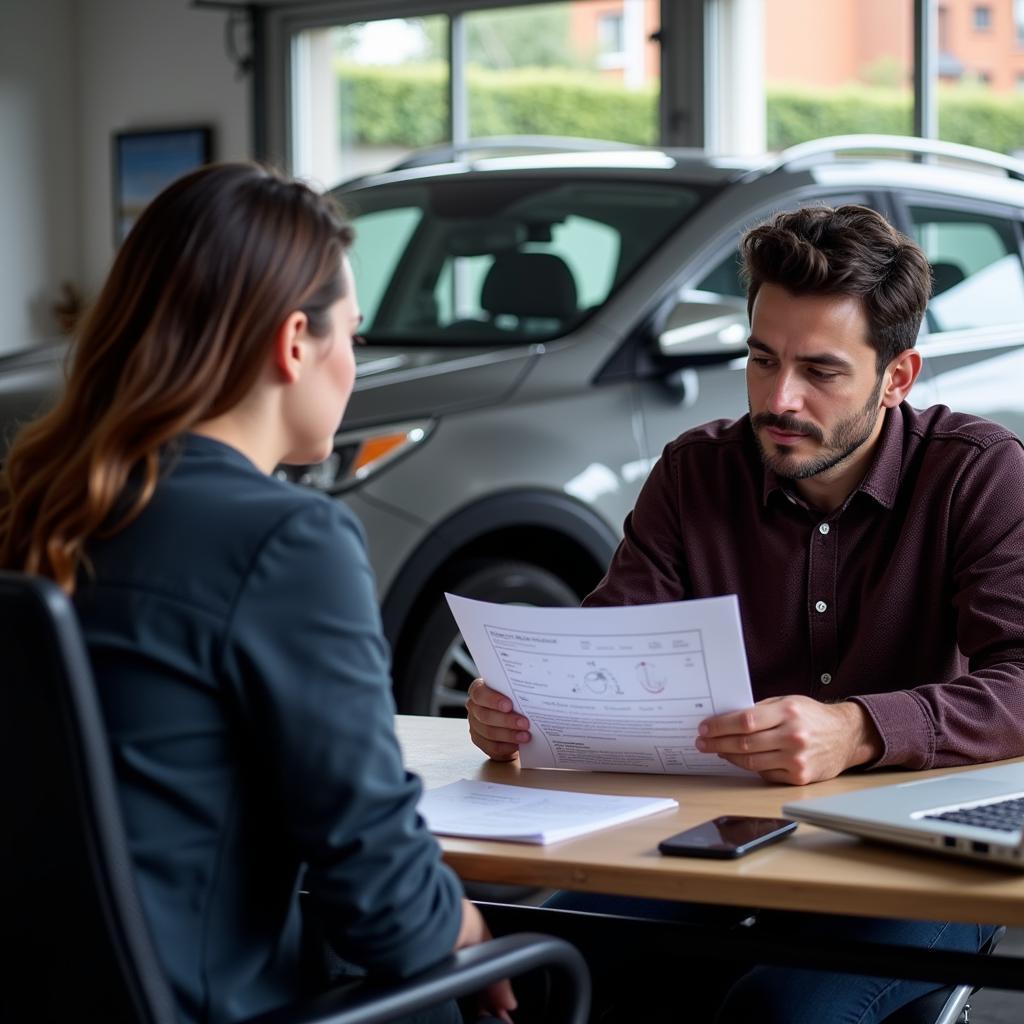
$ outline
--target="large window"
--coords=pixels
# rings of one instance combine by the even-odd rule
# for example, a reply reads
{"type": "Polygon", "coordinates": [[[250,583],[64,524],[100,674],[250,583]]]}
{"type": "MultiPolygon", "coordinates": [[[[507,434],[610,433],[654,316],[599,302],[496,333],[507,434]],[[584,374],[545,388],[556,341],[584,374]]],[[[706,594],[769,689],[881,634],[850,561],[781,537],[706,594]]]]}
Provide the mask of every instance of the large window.
{"type": "Polygon", "coordinates": [[[979,4],[966,0],[942,0],[943,13],[939,43],[938,133],[940,138],[1017,155],[1024,151],[1024,100],[1019,91],[1019,80],[1024,71],[1024,53],[1019,42],[1024,24],[1024,3],[1014,0],[990,4],[979,4]]]}
{"type": "Polygon", "coordinates": [[[1024,152],[1024,0],[930,0],[924,5],[911,0],[564,0],[477,6],[470,0],[292,0],[267,16],[274,26],[267,61],[270,82],[266,154],[327,185],[391,165],[416,148],[494,135],[580,136],[632,143],[706,146],[716,152],[756,154],[828,135],[855,133],[914,134],[916,89],[930,101],[917,109],[937,114],[937,134],[943,139],[1017,155],[1024,152]],[[924,24],[934,17],[937,43],[934,66],[923,85],[915,77],[915,17],[923,11],[924,24]]]}
{"type": "Polygon", "coordinates": [[[473,12],[465,16],[468,100],[468,135],[477,137],[510,134],[540,134],[595,138],[651,145],[658,141],[659,54],[649,36],[658,29],[657,6],[644,0],[564,0],[560,2],[473,12]]]}
{"type": "Polygon", "coordinates": [[[913,0],[828,0],[770,0],[765,6],[764,62],[766,148],[776,150],[818,137],[865,132],[910,135],[913,123],[913,0]]]}
{"type": "MultiPolygon", "coordinates": [[[[914,1],[908,0],[719,0],[712,7],[717,28],[709,57],[717,71],[709,137],[712,146],[719,151],[753,152],[763,148],[776,151],[813,138],[854,133],[914,134],[914,1]]],[[[936,80],[927,85],[938,113],[938,135],[941,139],[1012,154],[1024,151],[1024,100],[1018,88],[1024,69],[1024,0],[979,5],[975,0],[931,0],[937,29],[936,80]]]]}
{"type": "Polygon", "coordinates": [[[311,29],[298,34],[292,42],[292,163],[295,170],[329,188],[339,181],[393,165],[415,149],[444,142],[449,138],[449,67],[447,57],[447,18],[439,14],[425,17],[369,21],[311,29]]]}
{"type": "Polygon", "coordinates": [[[652,145],[659,141],[660,53],[653,37],[660,27],[658,0],[562,0],[457,13],[340,23],[301,30],[291,38],[291,164],[297,172],[329,186],[361,174],[392,167],[415,149],[464,139],[512,135],[540,135],[593,138],[652,145]]]}

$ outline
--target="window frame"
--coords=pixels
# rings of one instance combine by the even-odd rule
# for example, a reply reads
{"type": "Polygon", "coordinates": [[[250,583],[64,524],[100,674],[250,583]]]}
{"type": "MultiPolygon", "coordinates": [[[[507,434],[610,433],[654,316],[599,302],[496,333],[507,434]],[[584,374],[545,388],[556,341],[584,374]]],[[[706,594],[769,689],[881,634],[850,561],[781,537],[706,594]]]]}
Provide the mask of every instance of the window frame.
{"type": "MultiPolygon", "coordinates": [[[[510,0],[295,0],[282,4],[280,0],[254,0],[245,6],[251,18],[254,73],[252,77],[253,156],[287,168],[292,168],[292,89],[291,38],[305,29],[363,21],[436,14],[459,15],[474,11],[511,6],[510,0]]],[[[670,42],[660,47],[660,145],[706,147],[722,101],[715,87],[718,16],[738,0],[660,0],[660,41],[670,42]]],[[[913,0],[914,55],[913,59],[914,131],[922,137],[937,137],[938,41],[939,8],[935,0],[913,0]]],[[[466,105],[459,93],[461,78],[457,64],[451,68],[452,118],[457,132],[466,105]]],[[[449,31],[450,54],[459,52],[460,33],[449,31]]],[[[515,0],[521,6],[548,0],[515,0]]]]}
{"type": "Polygon", "coordinates": [[[619,68],[623,66],[625,57],[624,32],[625,34],[624,13],[618,12],[608,12],[598,15],[597,22],[598,44],[598,63],[601,68],[619,68]],[[613,21],[617,21],[618,48],[605,47],[603,38],[607,25],[613,21]]]}
{"type": "MultiPolygon", "coordinates": [[[[280,7],[257,2],[249,7],[253,23],[255,74],[253,80],[254,156],[287,168],[294,168],[293,80],[292,39],[297,34],[310,29],[368,21],[442,14],[449,16],[450,108],[453,143],[465,141],[465,113],[468,103],[463,76],[460,16],[477,11],[552,2],[548,0],[299,0],[280,7]]],[[[679,47],[669,60],[668,47],[661,46],[659,116],[661,144],[700,147],[704,144],[705,103],[705,39],[706,9],[720,0],[660,0],[661,16],[660,38],[672,38],[679,47]]]]}

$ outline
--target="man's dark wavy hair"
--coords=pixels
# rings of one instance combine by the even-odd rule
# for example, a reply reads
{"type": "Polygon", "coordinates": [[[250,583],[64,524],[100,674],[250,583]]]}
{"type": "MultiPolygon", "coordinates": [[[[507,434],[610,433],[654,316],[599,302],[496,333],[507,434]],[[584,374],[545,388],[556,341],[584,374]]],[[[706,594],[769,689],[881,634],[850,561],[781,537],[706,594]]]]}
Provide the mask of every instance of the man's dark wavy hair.
{"type": "Polygon", "coordinates": [[[869,342],[876,351],[879,374],[897,354],[914,346],[932,287],[931,268],[920,246],[894,228],[876,211],[855,204],[838,207],[813,206],[779,214],[747,232],[740,243],[741,275],[747,289],[748,316],[752,315],[753,303],[762,284],[772,283],[795,295],[852,295],[862,300],[869,324],[869,342]]]}

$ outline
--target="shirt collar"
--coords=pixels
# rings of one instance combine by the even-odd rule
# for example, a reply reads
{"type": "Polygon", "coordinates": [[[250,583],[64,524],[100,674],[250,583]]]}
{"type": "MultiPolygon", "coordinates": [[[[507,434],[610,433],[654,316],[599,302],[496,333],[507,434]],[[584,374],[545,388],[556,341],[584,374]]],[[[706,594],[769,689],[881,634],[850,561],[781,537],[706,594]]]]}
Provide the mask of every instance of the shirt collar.
{"type": "Polygon", "coordinates": [[[873,460],[868,470],[857,489],[875,499],[879,504],[888,509],[894,506],[901,476],[904,440],[904,418],[902,406],[894,409],[887,409],[873,460]]]}
{"type": "MultiPolygon", "coordinates": [[[[894,506],[901,473],[904,430],[902,407],[895,409],[887,409],[873,459],[865,476],[853,493],[864,492],[888,510],[894,506]]],[[[805,503],[792,489],[789,481],[781,478],[771,470],[765,469],[763,475],[763,487],[762,502],[766,506],[772,494],[777,491],[789,500],[806,507],[805,503]]],[[[750,425],[751,435],[753,440],[753,429],[750,425]]]]}

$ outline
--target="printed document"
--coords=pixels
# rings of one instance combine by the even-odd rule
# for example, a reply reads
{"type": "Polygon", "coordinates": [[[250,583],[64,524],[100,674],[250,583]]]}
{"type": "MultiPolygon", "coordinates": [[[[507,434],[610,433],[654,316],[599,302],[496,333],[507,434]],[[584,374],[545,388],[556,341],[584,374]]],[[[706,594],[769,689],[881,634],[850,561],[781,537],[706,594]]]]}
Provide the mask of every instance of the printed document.
{"type": "Polygon", "coordinates": [[[609,795],[545,790],[464,779],[424,793],[417,808],[432,832],[445,835],[544,844],[555,842],[678,807],[675,799],[609,795]]]}
{"type": "Polygon", "coordinates": [[[492,688],[510,697],[516,710],[530,719],[532,740],[519,748],[522,767],[681,774],[749,774],[716,756],[699,752],[694,743],[702,719],[753,705],[736,595],[654,605],[602,608],[541,608],[480,602],[448,594],[449,605],[482,678],[492,688]]]}

